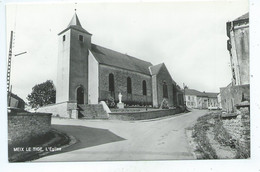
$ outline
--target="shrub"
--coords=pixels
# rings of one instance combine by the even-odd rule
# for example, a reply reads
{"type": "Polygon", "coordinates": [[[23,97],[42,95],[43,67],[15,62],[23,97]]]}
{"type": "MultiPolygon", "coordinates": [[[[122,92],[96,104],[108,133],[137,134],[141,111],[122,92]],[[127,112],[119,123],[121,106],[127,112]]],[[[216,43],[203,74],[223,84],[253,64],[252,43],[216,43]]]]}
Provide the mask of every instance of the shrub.
{"type": "Polygon", "coordinates": [[[115,105],[115,101],[113,97],[109,95],[108,96],[108,97],[106,101],[105,101],[109,108],[114,108],[116,104],[115,105]]]}

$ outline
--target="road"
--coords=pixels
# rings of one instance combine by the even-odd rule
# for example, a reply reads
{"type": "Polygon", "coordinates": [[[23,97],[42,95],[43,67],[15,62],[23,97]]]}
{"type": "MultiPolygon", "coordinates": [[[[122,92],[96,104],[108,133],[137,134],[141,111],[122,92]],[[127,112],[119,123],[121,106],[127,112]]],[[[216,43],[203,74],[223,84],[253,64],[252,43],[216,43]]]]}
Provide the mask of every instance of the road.
{"type": "Polygon", "coordinates": [[[48,161],[46,162],[56,161],[83,161],[106,160],[174,160],[178,159],[182,160],[187,159],[194,159],[194,158],[187,140],[185,132],[185,128],[192,126],[196,121],[197,118],[207,113],[207,110],[192,110],[194,111],[176,116],[165,117],[159,119],[136,121],[99,120],[86,120],[64,119],[53,119],[52,121],[53,127],[59,130],[75,137],[79,142],[63,150],[60,153],[40,158],[36,162],[48,161]]]}

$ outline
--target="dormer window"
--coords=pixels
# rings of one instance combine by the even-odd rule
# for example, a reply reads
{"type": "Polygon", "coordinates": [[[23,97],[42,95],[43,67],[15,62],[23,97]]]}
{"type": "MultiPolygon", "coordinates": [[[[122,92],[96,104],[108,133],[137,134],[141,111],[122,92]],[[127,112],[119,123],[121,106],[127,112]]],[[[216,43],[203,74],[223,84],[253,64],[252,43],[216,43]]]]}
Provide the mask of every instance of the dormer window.
{"type": "Polygon", "coordinates": [[[66,36],[64,34],[63,37],[63,43],[66,39],[66,36]]]}
{"type": "Polygon", "coordinates": [[[81,35],[79,35],[79,41],[84,42],[84,37],[81,35]]]}

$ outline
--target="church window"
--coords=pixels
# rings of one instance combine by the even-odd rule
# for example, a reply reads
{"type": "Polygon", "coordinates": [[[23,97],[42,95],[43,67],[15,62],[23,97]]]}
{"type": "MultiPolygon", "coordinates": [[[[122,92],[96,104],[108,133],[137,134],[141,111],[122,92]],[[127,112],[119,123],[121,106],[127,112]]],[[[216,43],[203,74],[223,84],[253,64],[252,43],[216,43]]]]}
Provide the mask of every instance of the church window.
{"type": "Polygon", "coordinates": [[[63,41],[65,41],[66,37],[67,36],[63,35],[63,41]]]}
{"type": "Polygon", "coordinates": [[[147,95],[147,91],[146,82],[144,79],[142,84],[143,90],[143,95],[147,95]]]}
{"type": "Polygon", "coordinates": [[[127,93],[131,94],[132,93],[132,89],[131,78],[129,76],[127,79],[127,93]]]}
{"type": "Polygon", "coordinates": [[[168,98],[168,93],[167,86],[166,82],[163,82],[163,98],[168,98]]]}
{"type": "Polygon", "coordinates": [[[110,92],[114,92],[114,76],[111,72],[109,75],[109,90],[110,92]]]}
{"type": "Polygon", "coordinates": [[[84,39],[82,35],[79,35],[79,41],[84,42],[84,39]]]}

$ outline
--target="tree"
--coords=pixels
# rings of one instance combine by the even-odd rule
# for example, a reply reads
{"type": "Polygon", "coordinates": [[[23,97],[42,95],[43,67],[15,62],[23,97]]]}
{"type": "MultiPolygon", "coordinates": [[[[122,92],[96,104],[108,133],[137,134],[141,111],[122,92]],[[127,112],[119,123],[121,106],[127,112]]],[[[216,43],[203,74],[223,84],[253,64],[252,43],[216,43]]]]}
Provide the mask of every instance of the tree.
{"type": "Polygon", "coordinates": [[[33,108],[55,103],[56,95],[56,90],[52,80],[47,80],[46,82],[39,84],[35,85],[32,89],[32,93],[27,96],[29,103],[33,108]]]}

